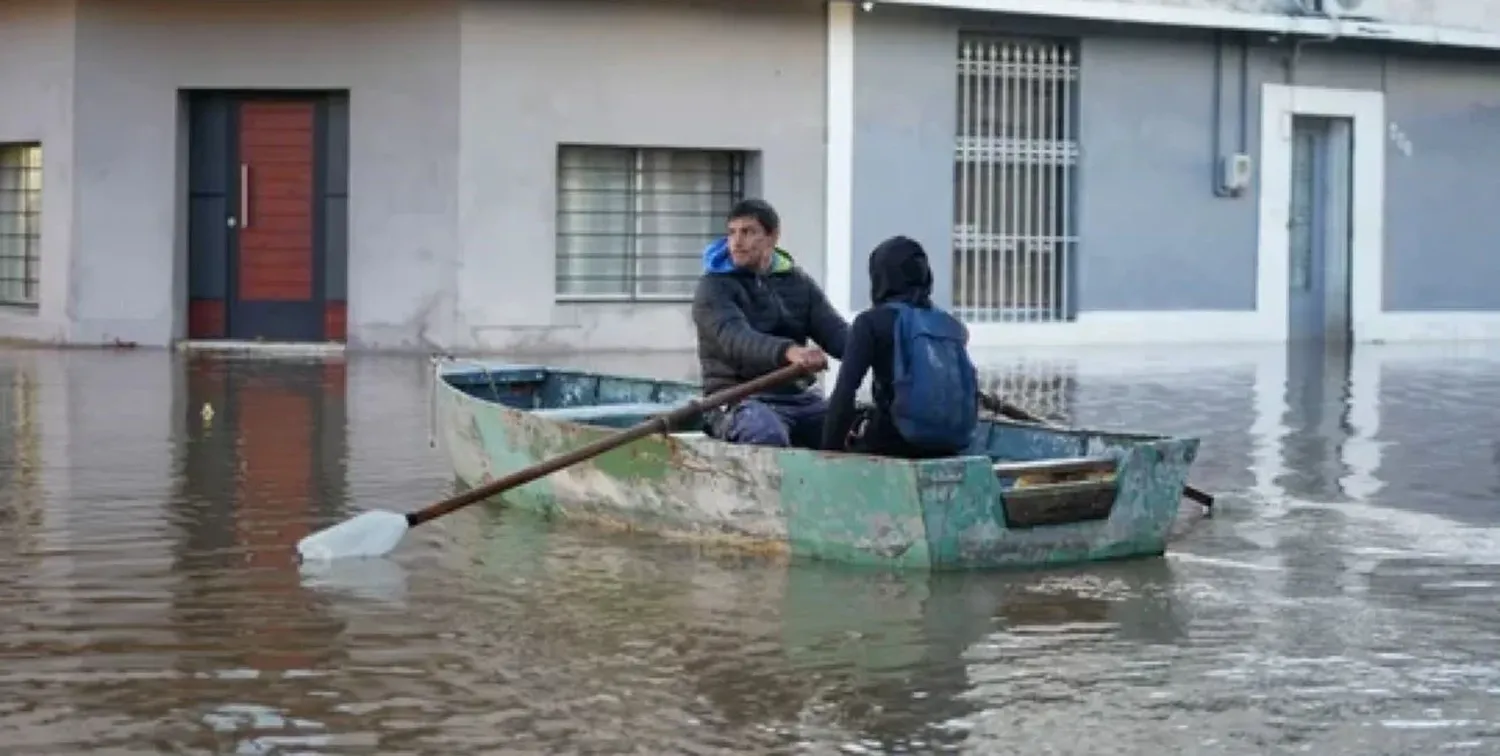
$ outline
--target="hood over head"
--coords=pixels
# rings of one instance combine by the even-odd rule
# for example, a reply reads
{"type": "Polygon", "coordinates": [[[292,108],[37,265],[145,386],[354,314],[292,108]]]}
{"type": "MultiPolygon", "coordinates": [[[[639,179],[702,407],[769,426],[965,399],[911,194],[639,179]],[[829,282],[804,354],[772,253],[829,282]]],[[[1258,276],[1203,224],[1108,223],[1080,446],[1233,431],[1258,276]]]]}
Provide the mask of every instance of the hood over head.
{"type": "Polygon", "coordinates": [[[906,236],[898,235],[889,238],[877,245],[869,256],[869,275],[871,287],[871,302],[876,305],[891,301],[903,301],[916,306],[931,306],[930,298],[933,280],[926,253],[920,243],[906,236]]]}

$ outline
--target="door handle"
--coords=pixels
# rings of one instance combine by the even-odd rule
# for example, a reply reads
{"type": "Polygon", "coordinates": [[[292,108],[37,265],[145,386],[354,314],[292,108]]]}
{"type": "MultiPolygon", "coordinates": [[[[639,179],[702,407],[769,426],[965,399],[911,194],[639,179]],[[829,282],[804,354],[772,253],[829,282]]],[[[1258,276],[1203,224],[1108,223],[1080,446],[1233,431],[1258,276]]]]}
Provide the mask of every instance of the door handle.
{"type": "Polygon", "coordinates": [[[250,227],[250,200],[249,196],[250,186],[250,169],[247,163],[241,163],[240,168],[240,214],[239,225],[242,230],[250,227]]]}

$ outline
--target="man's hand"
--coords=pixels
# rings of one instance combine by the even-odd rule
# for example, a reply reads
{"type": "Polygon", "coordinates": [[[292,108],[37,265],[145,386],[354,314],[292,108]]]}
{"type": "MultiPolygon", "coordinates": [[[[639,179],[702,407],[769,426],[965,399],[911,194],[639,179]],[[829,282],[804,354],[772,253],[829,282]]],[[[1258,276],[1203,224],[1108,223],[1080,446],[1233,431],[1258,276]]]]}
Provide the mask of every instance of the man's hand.
{"type": "Polygon", "coordinates": [[[790,364],[800,365],[812,371],[821,371],[827,368],[827,356],[820,348],[794,345],[787,348],[784,354],[786,361],[790,364]]]}

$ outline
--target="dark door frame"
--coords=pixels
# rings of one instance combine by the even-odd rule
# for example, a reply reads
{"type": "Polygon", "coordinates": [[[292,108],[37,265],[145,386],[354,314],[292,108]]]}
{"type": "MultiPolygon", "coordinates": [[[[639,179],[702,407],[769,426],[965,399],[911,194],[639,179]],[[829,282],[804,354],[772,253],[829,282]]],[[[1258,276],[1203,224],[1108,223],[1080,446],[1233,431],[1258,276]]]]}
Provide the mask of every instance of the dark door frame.
{"type": "MultiPolygon", "coordinates": [[[[327,287],[329,270],[328,229],[326,202],[330,180],[331,145],[329,112],[332,100],[351,98],[349,89],[229,89],[185,88],[179,91],[190,108],[200,101],[219,99],[225,103],[224,148],[218,158],[224,162],[226,185],[224,191],[226,210],[237,224],[225,235],[225,292],[223,302],[223,339],[243,340],[249,337],[234,334],[236,322],[245,322],[239,293],[240,233],[243,219],[239,217],[244,201],[239,173],[242,163],[240,151],[241,121],[240,103],[254,101],[306,101],[313,105],[311,243],[312,289],[309,305],[317,311],[316,336],[302,340],[315,342],[326,340],[327,287]]],[[[192,267],[195,256],[190,247],[186,264],[192,267]]],[[[191,301],[192,293],[189,285],[186,300],[191,301]]],[[[227,225],[228,217],[218,221],[227,225]]],[[[194,159],[190,149],[188,159],[194,159]]]]}

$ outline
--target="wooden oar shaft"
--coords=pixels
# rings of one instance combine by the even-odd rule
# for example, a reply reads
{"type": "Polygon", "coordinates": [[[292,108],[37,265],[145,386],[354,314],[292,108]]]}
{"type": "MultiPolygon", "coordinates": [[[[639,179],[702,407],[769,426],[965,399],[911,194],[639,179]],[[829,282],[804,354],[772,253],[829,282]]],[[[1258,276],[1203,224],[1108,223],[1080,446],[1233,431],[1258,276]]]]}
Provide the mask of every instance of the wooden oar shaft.
{"type": "MultiPolygon", "coordinates": [[[[1028,422],[1051,427],[1056,427],[1044,419],[1029,412],[1027,410],[986,392],[980,392],[980,403],[984,409],[996,414],[1028,422]]],[[[1184,485],[1184,495],[1188,498],[1207,507],[1212,507],[1215,501],[1212,495],[1190,485],[1184,485]]]]}
{"type": "Polygon", "coordinates": [[[750,381],[691,401],[679,408],[546,461],[509,474],[480,487],[475,488],[407,515],[408,524],[413,527],[591,458],[639,439],[658,433],[665,433],[671,427],[709,410],[737,401],[802,376],[808,369],[798,365],[790,365],[750,381]]]}

